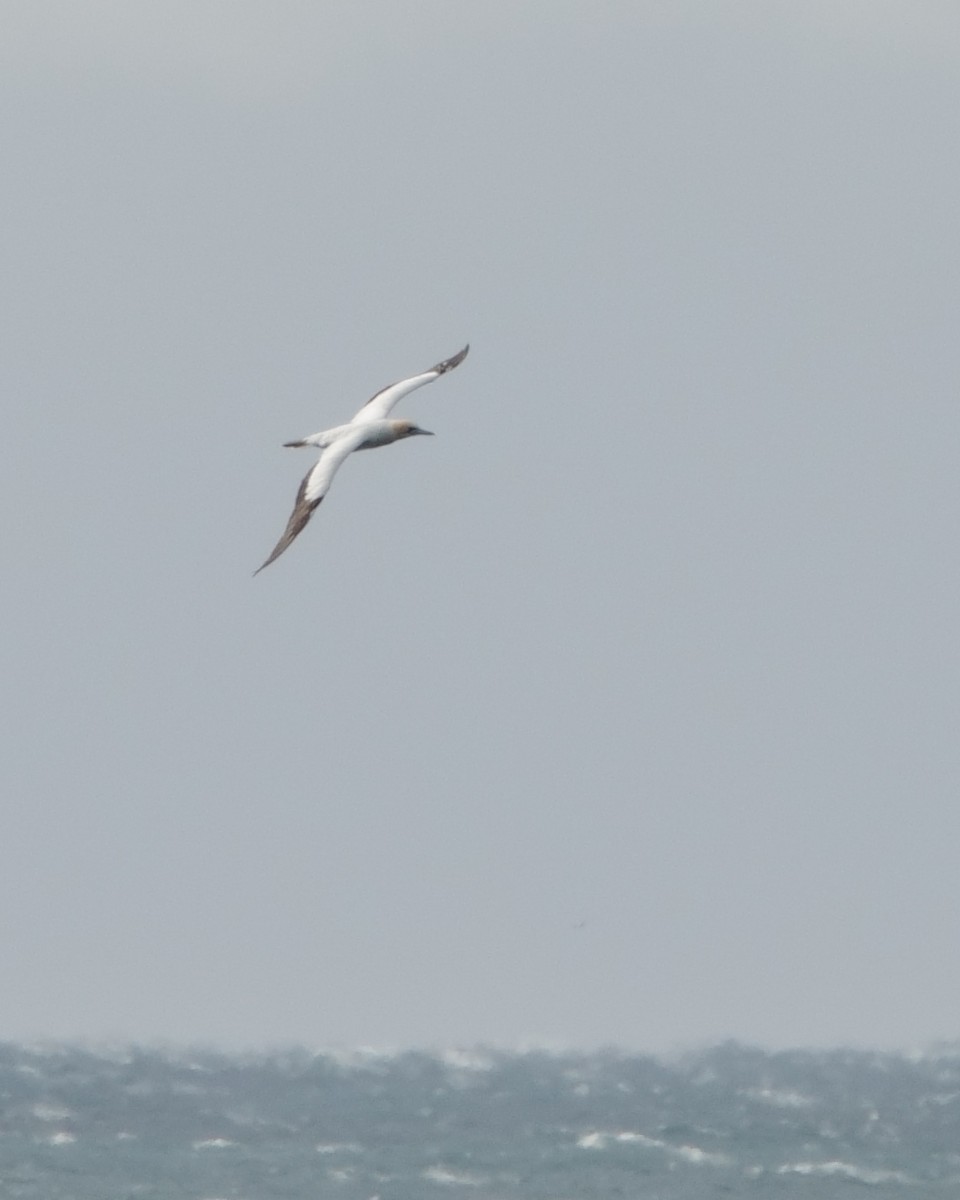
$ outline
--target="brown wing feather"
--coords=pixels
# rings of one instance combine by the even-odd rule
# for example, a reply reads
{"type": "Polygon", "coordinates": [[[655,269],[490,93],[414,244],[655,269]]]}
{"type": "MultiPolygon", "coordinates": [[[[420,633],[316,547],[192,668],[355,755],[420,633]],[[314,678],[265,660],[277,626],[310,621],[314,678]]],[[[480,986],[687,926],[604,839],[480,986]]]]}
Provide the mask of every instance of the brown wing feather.
{"type": "Polygon", "coordinates": [[[431,370],[441,375],[458,366],[465,358],[469,350],[469,343],[464,348],[452,357],[437,364],[431,370]]]}
{"type": "Polygon", "coordinates": [[[260,567],[254,572],[254,576],[274,561],[287,549],[308,523],[313,512],[323,500],[322,496],[313,502],[305,499],[306,488],[312,471],[305,476],[300,485],[293,510],[283,534],[277,543],[270,555],[260,567]]]}

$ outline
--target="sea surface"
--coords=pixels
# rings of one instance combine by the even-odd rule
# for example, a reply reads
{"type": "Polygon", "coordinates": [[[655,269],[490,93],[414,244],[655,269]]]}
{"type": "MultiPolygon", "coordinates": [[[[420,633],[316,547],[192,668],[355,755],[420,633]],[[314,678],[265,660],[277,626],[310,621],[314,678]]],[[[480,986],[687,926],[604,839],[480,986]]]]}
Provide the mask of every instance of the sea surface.
{"type": "Polygon", "coordinates": [[[418,1200],[435,1198],[572,1200],[599,1197],[689,1200],[702,1197],[801,1198],[960,1197],[960,1045],[912,1055],[850,1051],[771,1053],[733,1043],[669,1059],[612,1051],[594,1053],[469,1051],[315,1053],[303,1050],[240,1055],[198,1050],[0,1044],[0,1197],[46,1200],[317,1200],[418,1200]]]}

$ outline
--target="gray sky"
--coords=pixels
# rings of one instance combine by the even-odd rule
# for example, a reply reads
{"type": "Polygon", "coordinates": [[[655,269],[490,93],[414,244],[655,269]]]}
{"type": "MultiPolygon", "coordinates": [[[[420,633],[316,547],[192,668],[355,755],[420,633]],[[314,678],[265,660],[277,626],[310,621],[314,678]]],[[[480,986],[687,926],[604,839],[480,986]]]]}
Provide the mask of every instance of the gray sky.
{"type": "Polygon", "coordinates": [[[3,835],[0,841],[0,1037],[164,1038],[238,1044],[616,1043],[653,1051],[731,1036],[770,1045],[843,1043],[907,1046],[957,1034],[960,1005],[960,686],[958,680],[960,8],[950,3],[531,1],[13,3],[0,13],[3,486],[3,835]],[[280,534],[310,456],[280,443],[346,419],[378,387],[450,355],[469,339],[468,361],[398,409],[440,435],[350,459],[307,531],[269,571],[250,579],[280,534]]]}

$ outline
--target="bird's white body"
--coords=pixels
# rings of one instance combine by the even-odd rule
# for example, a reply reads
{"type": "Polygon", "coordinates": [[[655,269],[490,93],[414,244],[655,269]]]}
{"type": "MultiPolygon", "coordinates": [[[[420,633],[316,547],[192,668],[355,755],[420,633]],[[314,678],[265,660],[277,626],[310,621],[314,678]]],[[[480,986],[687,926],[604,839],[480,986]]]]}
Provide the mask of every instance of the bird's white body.
{"type": "Polygon", "coordinates": [[[429,434],[408,420],[387,419],[387,415],[401,398],[459,365],[470,349],[467,345],[461,352],[427,371],[391,385],[378,392],[365,404],[348,424],[337,426],[284,445],[292,447],[312,446],[321,449],[319,460],[301,482],[294,508],[284,532],[271,554],[254,575],[279,557],[302,530],[329,489],[336,471],[353,451],[387,445],[410,436],[429,434]]]}
{"type": "Polygon", "coordinates": [[[310,435],[299,442],[289,445],[311,446],[326,449],[343,439],[355,437],[360,430],[364,431],[365,437],[354,449],[365,449],[390,444],[401,436],[395,428],[406,423],[382,419],[342,425],[310,435]]]}

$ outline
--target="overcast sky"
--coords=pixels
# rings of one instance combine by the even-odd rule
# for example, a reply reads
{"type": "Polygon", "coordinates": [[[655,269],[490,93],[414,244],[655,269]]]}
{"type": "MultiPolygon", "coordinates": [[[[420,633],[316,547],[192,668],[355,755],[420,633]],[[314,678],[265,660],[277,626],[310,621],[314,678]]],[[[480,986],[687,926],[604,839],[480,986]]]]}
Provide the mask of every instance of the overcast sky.
{"type": "Polygon", "coordinates": [[[732,1037],[763,1044],[912,1046],[960,1034],[960,576],[957,526],[960,507],[960,10],[954,1],[534,0],[6,2],[0,14],[2,325],[3,796],[0,848],[0,1038],[73,1037],[275,1045],[613,1044],[658,1051],[732,1037]],[[306,532],[267,572],[250,578],[279,537],[311,455],[280,443],[346,420],[377,388],[447,357],[470,340],[466,363],[396,410],[439,434],[350,459],[306,532]]]}

